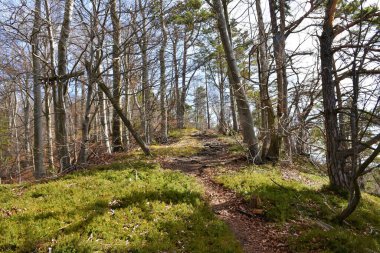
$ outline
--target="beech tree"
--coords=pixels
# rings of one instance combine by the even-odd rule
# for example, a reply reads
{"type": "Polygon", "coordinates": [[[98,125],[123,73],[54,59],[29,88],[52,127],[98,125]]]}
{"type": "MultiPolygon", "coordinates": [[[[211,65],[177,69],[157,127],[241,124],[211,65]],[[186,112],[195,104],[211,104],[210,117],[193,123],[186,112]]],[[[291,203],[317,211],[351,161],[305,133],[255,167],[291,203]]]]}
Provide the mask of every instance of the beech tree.
{"type": "Polygon", "coordinates": [[[41,25],[41,0],[35,0],[34,18],[34,22],[31,41],[32,45],[33,73],[33,84],[34,106],[34,152],[34,156],[35,172],[36,178],[41,178],[45,175],[44,160],[44,151],[43,128],[42,102],[41,85],[42,81],[40,77],[41,70],[39,46],[40,44],[39,32],[41,25]]]}

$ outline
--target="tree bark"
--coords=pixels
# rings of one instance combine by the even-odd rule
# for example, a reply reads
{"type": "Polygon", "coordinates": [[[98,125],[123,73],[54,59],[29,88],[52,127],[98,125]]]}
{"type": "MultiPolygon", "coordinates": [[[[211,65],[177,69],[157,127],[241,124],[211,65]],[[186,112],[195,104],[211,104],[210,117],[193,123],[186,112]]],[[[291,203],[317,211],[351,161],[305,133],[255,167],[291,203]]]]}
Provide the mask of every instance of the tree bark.
{"type": "Polygon", "coordinates": [[[161,115],[160,124],[160,141],[165,144],[168,140],[168,121],[167,117],[166,94],[166,73],[165,56],[165,52],[167,44],[167,31],[165,19],[163,11],[163,0],[161,0],[160,3],[161,4],[160,9],[160,23],[161,27],[162,39],[159,55],[160,65],[160,117],[161,115]]]}
{"type": "Polygon", "coordinates": [[[102,139],[105,145],[108,154],[109,153],[110,154],[112,152],[111,147],[109,135],[109,130],[107,120],[108,122],[108,116],[106,106],[106,101],[104,97],[103,91],[99,88],[98,91],[98,97],[100,105],[100,112],[99,110],[100,118],[100,123],[102,127],[102,139]]]}
{"type": "Polygon", "coordinates": [[[82,121],[82,137],[81,146],[79,154],[79,159],[78,159],[80,164],[84,164],[87,162],[88,154],[89,137],[90,123],[90,113],[92,101],[93,88],[94,82],[93,72],[92,67],[92,63],[88,62],[86,62],[86,66],[88,79],[88,86],[85,105],[84,115],[82,121]]]}
{"type": "MultiPolygon", "coordinates": [[[[121,83],[120,60],[120,23],[116,6],[116,0],[110,0],[110,12],[113,30],[112,35],[113,41],[112,50],[112,54],[113,60],[112,58],[113,80],[113,95],[114,99],[119,105],[121,108],[121,83]]],[[[120,118],[114,109],[113,113],[112,124],[112,138],[113,152],[118,152],[123,151],[121,128],[120,118]]]]}
{"type": "Polygon", "coordinates": [[[269,79],[269,63],[267,55],[268,50],[267,45],[267,37],[266,37],[264,21],[261,6],[261,0],[256,0],[256,8],[259,30],[258,61],[259,70],[260,100],[261,105],[262,125],[262,130],[264,133],[262,148],[262,159],[274,160],[278,158],[278,151],[279,147],[278,138],[275,128],[275,116],[272,104],[269,95],[268,85],[269,79]]]}
{"type": "Polygon", "coordinates": [[[273,41],[274,54],[276,71],[277,79],[277,89],[278,93],[277,106],[277,133],[277,145],[274,139],[273,152],[274,159],[278,159],[280,155],[280,151],[283,140],[287,159],[291,160],[291,150],[290,139],[287,132],[287,122],[288,118],[287,105],[287,88],[288,84],[286,70],[285,57],[286,59],[285,50],[285,5],[284,0],[279,0],[280,20],[280,25],[278,25],[277,21],[275,1],[269,1],[270,13],[273,41]]]}
{"type": "Polygon", "coordinates": [[[188,50],[187,42],[188,38],[187,37],[187,32],[185,29],[184,34],[183,54],[182,63],[182,84],[181,91],[177,100],[178,105],[177,106],[177,128],[182,129],[185,127],[184,121],[185,113],[186,94],[187,92],[186,84],[187,64],[187,48],[188,50]]]}
{"type": "MultiPolygon", "coordinates": [[[[53,145],[52,126],[50,113],[51,95],[54,101],[56,89],[55,91],[55,81],[46,80],[45,99],[45,107],[47,135],[48,143],[47,141],[47,146],[49,158],[48,160],[50,169],[54,169],[54,149],[53,145]],[[49,86],[52,86],[52,94],[50,94],[50,90],[49,86]]],[[[47,24],[48,36],[49,42],[50,64],[50,73],[51,77],[56,77],[55,66],[55,55],[54,44],[53,33],[50,14],[50,10],[48,0],[44,0],[45,9],[47,24]]],[[[52,104],[55,106],[57,103],[52,104]]]]}
{"type": "Polygon", "coordinates": [[[146,5],[143,5],[142,0],[139,0],[139,6],[142,18],[141,22],[142,28],[142,34],[140,38],[140,44],[142,63],[142,78],[143,110],[142,123],[144,130],[144,135],[146,144],[151,144],[151,134],[152,130],[151,119],[151,110],[154,108],[151,108],[151,90],[149,84],[149,74],[148,57],[147,52],[148,54],[148,42],[146,25],[146,15],[145,11],[146,5]]]}
{"type": "Polygon", "coordinates": [[[220,73],[219,78],[220,76],[219,85],[219,91],[220,103],[219,122],[219,132],[222,134],[226,134],[227,132],[225,116],[225,100],[224,91],[225,87],[223,71],[224,71],[223,67],[222,58],[219,53],[218,57],[219,73],[220,73]]]}
{"type": "Polygon", "coordinates": [[[41,0],[35,0],[34,19],[33,31],[32,38],[32,46],[33,74],[33,84],[34,106],[34,153],[35,176],[38,180],[46,174],[44,166],[44,148],[43,129],[43,125],[42,118],[43,120],[42,105],[41,82],[39,76],[41,73],[41,65],[39,57],[39,32],[41,24],[41,0]]]}
{"type": "MultiPolygon", "coordinates": [[[[57,130],[55,130],[58,155],[61,167],[61,170],[68,168],[71,164],[68,143],[68,136],[67,131],[66,116],[65,99],[67,92],[68,80],[64,79],[58,79],[57,84],[56,105],[55,109],[56,119],[55,125],[57,130]]],[[[58,64],[57,68],[58,76],[63,76],[67,74],[67,54],[68,40],[70,32],[70,26],[72,13],[74,2],[73,0],[66,0],[65,4],[64,15],[63,21],[61,29],[60,38],[58,44],[58,64]]]]}
{"type": "Polygon", "coordinates": [[[113,98],[110,91],[104,83],[100,81],[99,83],[98,81],[98,85],[107,97],[118,114],[136,141],[137,143],[146,155],[151,155],[150,149],[148,147],[139,135],[134,129],[132,125],[128,119],[123,113],[122,109],[121,109],[119,104],[113,98]]]}
{"type": "Polygon", "coordinates": [[[181,103],[180,98],[181,98],[180,94],[179,83],[179,70],[177,58],[177,49],[179,37],[178,32],[176,28],[174,28],[173,37],[174,35],[173,46],[173,58],[174,78],[174,88],[175,92],[174,99],[175,97],[176,115],[176,122],[177,128],[180,128],[180,117],[181,103]]]}
{"type": "Polygon", "coordinates": [[[208,86],[207,73],[207,69],[205,66],[205,84],[206,100],[206,108],[207,124],[207,129],[211,129],[211,117],[209,109],[209,103],[208,86]]]}
{"type": "Polygon", "coordinates": [[[334,189],[349,189],[349,181],[348,174],[345,170],[345,159],[337,153],[341,146],[341,137],[338,129],[336,107],[336,100],[334,88],[333,73],[333,54],[332,45],[334,37],[333,22],[337,4],[337,0],[329,0],[327,3],[323,25],[323,30],[320,38],[321,60],[322,82],[322,90],[324,113],[326,136],[326,161],[330,183],[330,186],[334,189]]]}
{"type": "Polygon", "coordinates": [[[226,20],[224,16],[223,8],[221,0],[213,0],[213,5],[216,16],[217,17],[218,27],[226,58],[227,63],[231,74],[231,79],[235,94],[237,103],[240,123],[243,133],[243,138],[247,144],[249,151],[250,159],[255,162],[261,162],[261,158],[257,156],[259,151],[258,146],[258,142],[255,134],[252,115],[249,106],[246,96],[245,91],[240,79],[240,72],[237,65],[234,52],[230,42],[230,39],[228,33],[226,20]]]}
{"type": "MultiPolygon", "coordinates": [[[[130,93],[129,95],[130,89],[130,77],[129,70],[130,72],[129,65],[130,60],[129,58],[130,52],[126,50],[124,52],[124,76],[123,74],[124,80],[125,99],[124,110],[125,114],[128,119],[130,118],[130,93]]],[[[130,143],[129,132],[127,128],[126,127],[124,132],[123,130],[123,137],[125,150],[128,150],[129,148],[130,143]]]]}

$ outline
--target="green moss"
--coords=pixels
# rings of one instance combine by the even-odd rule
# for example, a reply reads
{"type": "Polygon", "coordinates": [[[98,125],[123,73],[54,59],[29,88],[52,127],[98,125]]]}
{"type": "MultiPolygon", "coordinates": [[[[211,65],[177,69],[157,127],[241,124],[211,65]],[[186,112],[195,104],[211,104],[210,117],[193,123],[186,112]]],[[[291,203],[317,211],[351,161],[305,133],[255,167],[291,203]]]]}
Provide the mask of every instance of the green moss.
{"type": "Polygon", "coordinates": [[[187,128],[185,129],[176,129],[170,130],[168,135],[169,135],[170,138],[177,138],[177,139],[181,138],[185,136],[189,136],[198,132],[200,132],[197,129],[193,128],[187,128]]]}
{"type": "Polygon", "coordinates": [[[232,136],[220,135],[219,137],[218,135],[218,140],[228,145],[228,149],[229,153],[239,155],[245,155],[247,151],[245,147],[242,145],[246,145],[244,144],[243,144],[242,140],[240,140],[238,136],[232,136]]]}
{"type": "Polygon", "coordinates": [[[117,163],[71,174],[61,179],[42,184],[19,186],[0,186],[0,197],[2,204],[0,211],[0,252],[47,252],[47,247],[53,247],[53,252],[165,252],[241,252],[238,243],[225,224],[216,218],[203,200],[203,189],[192,179],[180,173],[162,170],[155,163],[135,162],[117,163]]]}
{"type": "Polygon", "coordinates": [[[187,137],[183,137],[181,140],[173,144],[167,145],[153,145],[151,146],[152,152],[154,156],[184,156],[186,157],[194,155],[201,151],[203,147],[202,143],[196,139],[187,137]]]}
{"type": "Polygon", "coordinates": [[[306,229],[307,232],[303,233],[299,238],[291,239],[291,247],[293,251],[298,252],[324,252],[355,253],[378,252],[380,251],[380,237],[371,237],[367,235],[362,235],[350,230],[338,228],[327,231],[325,231],[319,228],[311,228],[306,229]]]}
{"type": "Polygon", "coordinates": [[[263,202],[265,212],[264,215],[270,220],[281,223],[293,220],[297,220],[302,223],[311,223],[309,228],[294,228],[302,235],[290,241],[295,252],[308,252],[312,251],[337,252],[378,252],[380,239],[380,199],[374,196],[367,194],[363,194],[363,198],[356,211],[347,219],[348,225],[341,226],[332,222],[333,218],[347,205],[346,199],[336,195],[323,186],[328,182],[327,178],[319,174],[299,173],[296,180],[292,179],[284,179],[284,172],[276,167],[264,166],[252,166],[237,172],[227,173],[218,176],[216,180],[231,189],[239,193],[247,199],[254,195],[259,196],[263,202]],[[329,231],[324,231],[317,225],[319,220],[330,225],[333,229],[329,231]],[[366,251],[366,248],[371,249],[366,251]]]}
{"type": "MultiPolygon", "coordinates": [[[[219,176],[217,180],[229,188],[233,189],[247,198],[253,195],[259,196],[263,202],[266,217],[274,221],[278,221],[283,222],[291,219],[295,219],[301,216],[323,215],[325,217],[330,217],[331,212],[323,202],[323,195],[308,186],[293,180],[284,180],[279,170],[272,169],[268,166],[262,167],[253,166],[245,170],[235,173],[219,176]]],[[[335,198],[331,198],[327,201],[333,206],[337,206],[341,203],[335,198]]]]}

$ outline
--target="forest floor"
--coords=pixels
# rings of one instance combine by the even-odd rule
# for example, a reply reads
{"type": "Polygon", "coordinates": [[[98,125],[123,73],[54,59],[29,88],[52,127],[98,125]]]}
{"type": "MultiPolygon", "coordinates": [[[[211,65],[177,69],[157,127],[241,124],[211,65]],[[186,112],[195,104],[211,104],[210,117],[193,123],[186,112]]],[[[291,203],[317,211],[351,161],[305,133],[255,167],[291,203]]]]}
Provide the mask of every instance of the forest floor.
{"type": "MultiPolygon", "coordinates": [[[[292,166],[287,163],[279,164],[252,165],[247,162],[244,149],[240,144],[239,137],[221,136],[211,132],[194,132],[181,135],[177,148],[178,154],[163,155],[158,157],[161,167],[182,172],[195,178],[205,189],[205,198],[218,218],[226,222],[242,246],[244,252],[380,252],[380,198],[364,193],[359,207],[343,225],[334,222],[334,218],[346,205],[346,196],[337,196],[327,188],[328,179],[322,166],[312,163],[306,158],[299,157],[294,160],[292,166]],[[179,151],[185,143],[199,148],[188,153],[179,151]]],[[[156,151],[164,149],[161,147],[156,151]]]]}
{"type": "Polygon", "coordinates": [[[358,208],[343,225],[337,224],[332,220],[346,205],[346,197],[337,196],[326,187],[328,180],[322,168],[303,159],[295,159],[292,166],[277,164],[251,165],[247,162],[244,149],[239,143],[238,137],[222,136],[212,132],[205,133],[190,129],[170,132],[170,142],[164,145],[151,145],[153,156],[148,158],[138,149],[108,157],[98,158],[97,165],[38,183],[28,183],[0,185],[0,252],[47,252],[50,247],[53,253],[62,252],[187,252],[191,253],[290,252],[380,252],[380,198],[365,193],[358,208]]]}
{"type": "Polygon", "coordinates": [[[229,152],[229,144],[221,141],[215,134],[196,133],[190,136],[197,139],[203,147],[201,151],[190,156],[166,157],[159,162],[163,168],[178,170],[194,177],[204,186],[207,201],[216,215],[227,223],[243,247],[244,252],[288,252],[286,241],[286,236],[288,233],[285,226],[281,228],[272,223],[268,222],[262,214],[262,209],[257,209],[235,192],[225,187],[214,180],[215,172],[221,166],[230,170],[236,170],[246,163],[246,159],[242,155],[229,152]]]}

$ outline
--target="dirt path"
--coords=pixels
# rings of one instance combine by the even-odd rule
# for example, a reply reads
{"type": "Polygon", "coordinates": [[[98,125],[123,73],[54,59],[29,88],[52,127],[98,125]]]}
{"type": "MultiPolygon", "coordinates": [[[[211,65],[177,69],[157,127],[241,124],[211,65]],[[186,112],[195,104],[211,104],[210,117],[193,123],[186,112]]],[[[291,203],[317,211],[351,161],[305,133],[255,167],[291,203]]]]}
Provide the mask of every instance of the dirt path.
{"type": "Polygon", "coordinates": [[[165,168],[172,169],[174,168],[197,178],[205,187],[207,199],[216,215],[227,223],[235,234],[238,240],[241,242],[244,252],[288,252],[287,246],[284,240],[286,232],[282,231],[273,224],[265,220],[264,216],[252,214],[248,205],[244,200],[232,191],[215,182],[212,177],[217,167],[221,165],[236,168],[245,164],[244,158],[234,156],[228,153],[228,145],[220,141],[211,135],[194,135],[193,138],[197,138],[203,142],[204,149],[196,155],[189,157],[172,157],[164,159],[160,164],[165,168]]]}

